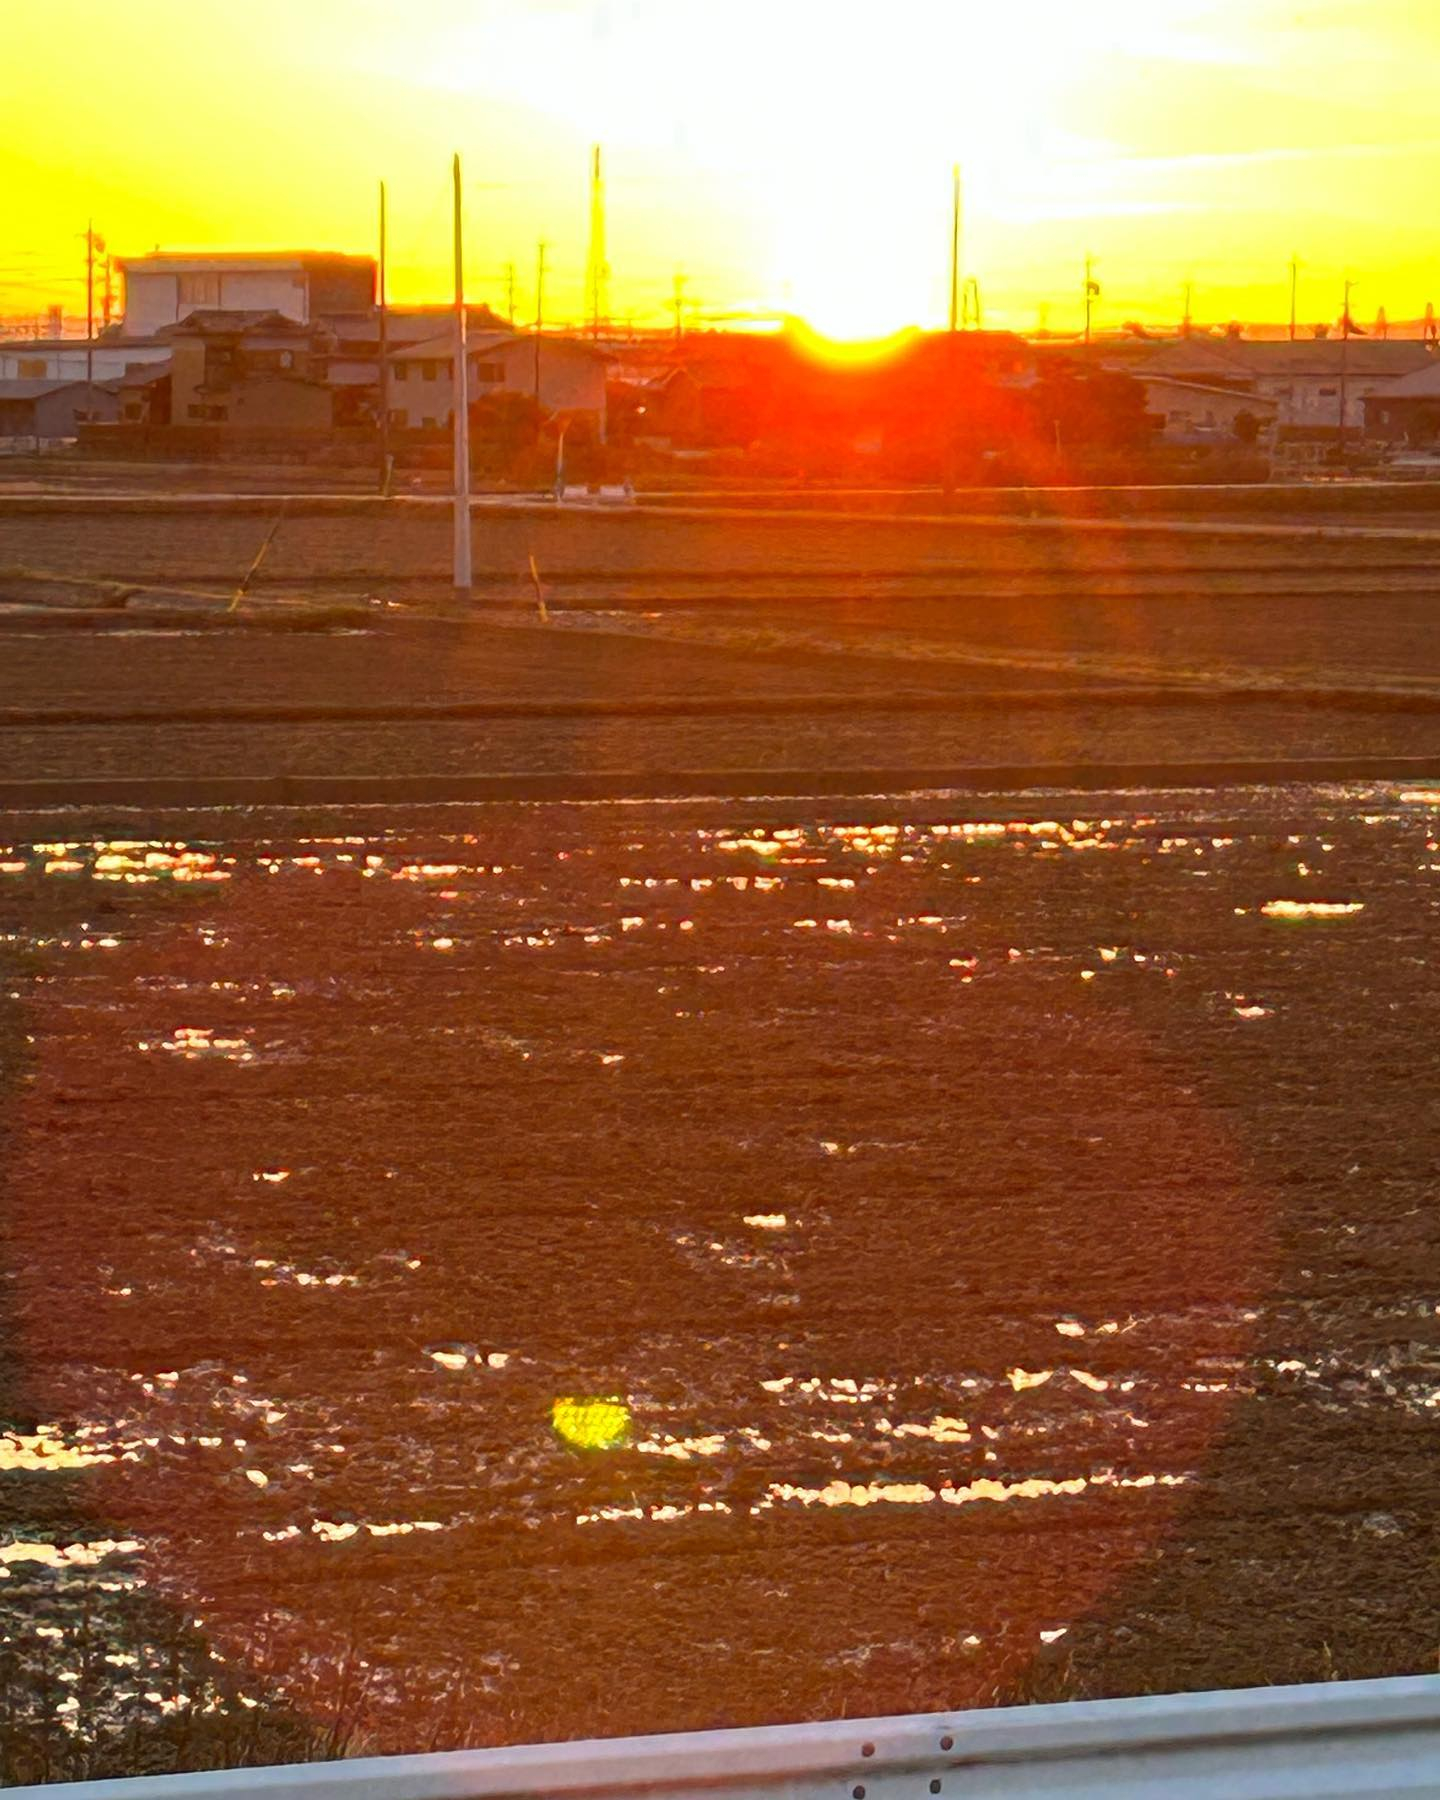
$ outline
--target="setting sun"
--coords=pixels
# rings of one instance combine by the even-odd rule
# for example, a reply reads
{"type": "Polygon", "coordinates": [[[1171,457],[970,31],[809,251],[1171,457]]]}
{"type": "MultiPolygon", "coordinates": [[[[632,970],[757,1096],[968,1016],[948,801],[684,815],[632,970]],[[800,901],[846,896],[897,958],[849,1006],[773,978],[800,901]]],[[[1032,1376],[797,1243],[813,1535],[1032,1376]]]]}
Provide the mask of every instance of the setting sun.
{"type": "Polygon", "coordinates": [[[964,167],[963,273],[978,280],[986,322],[1018,329],[1078,323],[1084,255],[1095,253],[1106,318],[1174,319],[1186,281],[1209,318],[1280,316],[1290,253],[1303,257],[1302,311],[1333,319],[1342,274],[1358,276],[1363,305],[1416,316],[1433,292],[1431,256],[1421,233],[1435,153],[1429,86],[1440,22],[1423,0],[1315,0],[1297,29],[1290,0],[1098,0],[1085,8],[1050,0],[1014,12],[951,0],[902,0],[882,15],[854,4],[732,2],[722,14],[669,0],[537,0],[529,4],[419,0],[411,7],[269,0],[208,21],[203,47],[181,0],[137,0],[118,51],[98,0],[77,0],[62,66],[53,56],[53,23],[32,9],[7,22],[0,171],[10,202],[0,232],[0,313],[23,317],[58,299],[77,309],[81,233],[91,216],[120,254],[161,248],[373,248],[375,180],[391,184],[393,292],[403,300],[445,291],[447,154],[461,147],[471,188],[470,287],[496,305],[514,284],[519,316],[533,312],[536,243],[548,243],[549,301],[558,320],[583,315],[589,144],[605,145],[613,309],[618,320],[659,326],[671,317],[677,271],[689,321],[761,322],[797,314],[831,337],[871,337],[947,316],[951,165],[964,167]],[[137,81],[165,104],[136,106],[137,81]]]}

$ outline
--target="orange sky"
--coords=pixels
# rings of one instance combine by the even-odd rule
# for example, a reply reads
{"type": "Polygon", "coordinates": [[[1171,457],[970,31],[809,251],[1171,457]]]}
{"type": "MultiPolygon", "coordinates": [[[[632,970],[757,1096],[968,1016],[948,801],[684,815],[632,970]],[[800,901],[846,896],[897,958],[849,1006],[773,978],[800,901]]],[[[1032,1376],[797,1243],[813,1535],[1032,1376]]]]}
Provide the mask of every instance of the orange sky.
{"type": "Polygon", "coordinates": [[[61,33],[49,8],[12,7],[0,76],[0,313],[29,313],[50,297],[84,309],[76,274],[87,213],[121,254],[154,248],[372,248],[375,180],[390,182],[395,297],[439,297],[446,287],[448,153],[465,154],[472,294],[503,302],[505,262],[517,263],[521,317],[534,310],[534,242],[550,240],[549,316],[579,316],[583,303],[589,143],[606,145],[613,313],[660,324],[680,267],[698,316],[793,310],[839,336],[942,322],[946,311],[950,164],[959,158],[966,174],[965,267],[981,280],[988,322],[1025,329],[1078,323],[1083,254],[1096,253],[1101,324],[1176,318],[1189,277],[1199,318],[1282,317],[1291,250],[1302,256],[1301,317],[1334,318],[1343,273],[1356,277],[1355,316],[1415,316],[1440,289],[1430,222],[1440,165],[1432,89],[1440,48],[1440,4],[1427,0],[1041,0],[1011,8],[960,0],[726,0],[304,0],[256,0],[224,9],[183,0],[68,0],[61,33]]]}

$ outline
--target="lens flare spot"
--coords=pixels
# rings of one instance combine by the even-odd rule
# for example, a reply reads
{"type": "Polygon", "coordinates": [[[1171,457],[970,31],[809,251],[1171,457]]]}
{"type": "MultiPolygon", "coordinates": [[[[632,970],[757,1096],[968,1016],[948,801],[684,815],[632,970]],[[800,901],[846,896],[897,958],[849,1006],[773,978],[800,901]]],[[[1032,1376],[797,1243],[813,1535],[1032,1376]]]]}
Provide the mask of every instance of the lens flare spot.
{"type": "Polygon", "coordinates": [[[630,1427],[630,1410],[619,1398],[588,1398],[560,1397],[552,1405],[552,1423],[557,1434],[569,1443],[581,1449],[596,1450],[616,1448],[626,1442],[630,1427]]]}

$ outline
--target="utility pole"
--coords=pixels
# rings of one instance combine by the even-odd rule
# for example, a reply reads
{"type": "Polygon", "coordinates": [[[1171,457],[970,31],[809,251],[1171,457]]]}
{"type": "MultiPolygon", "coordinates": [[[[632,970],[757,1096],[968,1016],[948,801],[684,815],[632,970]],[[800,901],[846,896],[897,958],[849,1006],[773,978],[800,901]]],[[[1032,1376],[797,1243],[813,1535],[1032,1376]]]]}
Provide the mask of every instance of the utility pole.
{"type": "Polygon", "coordinates": [[[94,340],[94,285],[95,237],[92,219],[87,223],[86,244],[87,339],[86,372],[87,385],[93,384],[94,370],[93,344],[94,340]]]}
{"type": "Polygon", "coordinates": [[[472,587],[472,554],[470,504],[467,337],[463,263],[463,217],[461,161],[457,151],[453,160],[455,299],[453,392],[454,454],[454,588],[457,599],[469,600],[472,587]]]}
{"type": "Polygon", "coordinates": [[[686,284],[686,277],[682,272],[676,271],[673,278],[673,292],[672,307],[675,318],[675,344],[678,350],[683,341],[684,329],[684,291],[686,284]]]}
{"type": "Polygon", "coordinates": [[[378,273],[379,353],[379,432],[380,492],[388,495],[391,477],[390,426],[390,383],[388,315],[387,258],[388,245],[386,184],[382,179],[379,184],[379,250],[378,273]]]}
{"type": "Polygon", "coordinates": [[[1188,280],[1184,285],[1183,293],[1184,297],[1181,330],[1181,337],[1188,339],[1192,334],[1192,298],[1193,284],[1188,280]]]}
{"type": "Polygon", "coordinates": [[[1289,340],[1295,342],[1297,335],[1297,304],[1299,261],[1298,255],[1293,254],[1289,267],[1290,273],[1290,299],[1289,340]]]}
{"type": "Polygon", "coordinates": [[[547,244],[542,240],[537,246],[536,314],[534,351],[534,398],[538,408],[541,400],[541,351],[543,332],[544,306],[544,286],[546,267],[547,244]]]}
{"type": "Polygon", "coordinates": [[[958,163],[952,167],[952,210],[951,229],[949,331],[953,335],[959,327],[960,283],[961,184],[960,168],[958,163]]]}
{"type": "Polygon", "coordinates": [[[1084,344],[1089,347],[1092,337],[1092,317],[1093,303],[1100,291],[1099,284],[1095,281],[1093,273],[1094,263],[1094,256],[1087,253],[1085,260],[1084,293],[1085,312],[1084,335],[1084,344]]]}
{"type": "Polygon", "coordinates": [[[510,331],[514,332],[516,313],[516,265],[512,260],[503,265],[506,282],[507,316],[510,331]]]}
{"type": "Polygon", "coordinates": [[[945,342],[944,367],[945,389],[945,426],[940,448],[942,500],[948,510],[954,485],[958,370],[958,333],[960,325],[960,248],[962,195],[960,166],[957,162],[952,167],[952,201],[951,210],[948,333],[945,342]]]}
{"type": "Polygon", "coordinates": [[[1338,430],[1340,455],[1343,462],[1347,445],[1347,415],[1348,343],[1352,326],[1350,305],[1351,293],[1355,283],[1346,277],[1343,286],[1341,329],[1341,350],[1339,384],[1339,409],[1338,430]]]}
{"type": "Polygon", "coordinates": [[[605,205],[600,146],[595,145],[592,152],[589,247],[587,265],[587,300],[592,341],[598,341],[608,313],[608,289],[610,272],[606,257],[605,205]]]}

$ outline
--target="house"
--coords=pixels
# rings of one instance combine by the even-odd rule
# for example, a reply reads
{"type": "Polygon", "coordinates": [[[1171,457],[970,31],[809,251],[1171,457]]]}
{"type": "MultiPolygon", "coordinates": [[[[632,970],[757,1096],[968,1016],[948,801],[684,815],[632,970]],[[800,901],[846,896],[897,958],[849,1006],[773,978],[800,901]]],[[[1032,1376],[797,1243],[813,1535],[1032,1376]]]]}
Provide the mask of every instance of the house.
{"type": "Polygon", "coordinates": [[[1432,359],[1430,365],[1417,370],[1365,399],[1366,436],[1397,444],[1428,447],[1440,440],[1440,359],[1432,359]]]}
{"type": "Polygon", "coordinates": [[[666,368],[633,363],[612,370],[607,409],[620,438],[665,447],[694,444],[701,438],[705,422],[704,395],[699,381],[685,368],[678,366],[666,368]]]}
{"type": "Polygon", "coordinates": [[[303,325],[333,316],[369,312],[375,303],[377,268],[374,258],[324,253],[189,255],[156,254],[117,259],[124,281],[123,336],[144,339],[196,312],[274,312],[303,325]]]}
{"type": "Polygon", "coordinates": [[[1247,416],[1261,432],[1273,427],[1280,403],[1262,395],[1171,376],[1139,375],[1144,390],[1146,411],[1157,424],[1157,435],[1163,442],[1197,445],[1245,437],[1247,416]]]}
{"type": "Polygon", "coordinates": [[[1346,431],[1364,427],[1366,399],[1430,364],[1434,353],[1422,340],[1326,337],[1292,340],[1213,339],[1193,337],[1164,346],[1137,362],[1126,362],[1127,370],[1143,381],[1163,376],[1244,393],[1275,402],[1276,439],[1337,434],[1341,426],[1342,388],[1346,431]]]}
{"type": "Polygon", "coordinates": [[[119,416],[119,400],[110,388],[67,379],[49,380],[31,379],[0,379],[0,445],[21,448],[73,439],[81,422],[114,420],[119,416]]]}
{"type": "Polygon", "coordinates": [[[171,347],[170,413],[173,424],[284,432],[330,432],[336,419],[332,390],[326,378],[330,339],[322,328],[308,326],[273,310],[249,312],[195,312],[168,333],[171,347]]]}
{"type": "Polygon", "coordinates": [[[131,367],[113,386],[119,400],[119,418],[121,423],[129,425],[156,426],[169,424],[171,414],[171,367],[168,355],[163,364],[138,364],[131,367]]]}
{"type": "MultiPolygon", "coordinates": [[[[469,394],[472,401],[500,393],[532,396],[546,412],[584,419],[592,423],[601,439],[605,433],[607,356],[587,342],[555,336],[515,335],[507,332],[481,335],[468,341],[469,394]]],[[[453,337],[445,334],[403,345],[389,356],[388,408],[391,424],[401,429],[439,429],[451,424],[453,401],[453,337]]]]}

